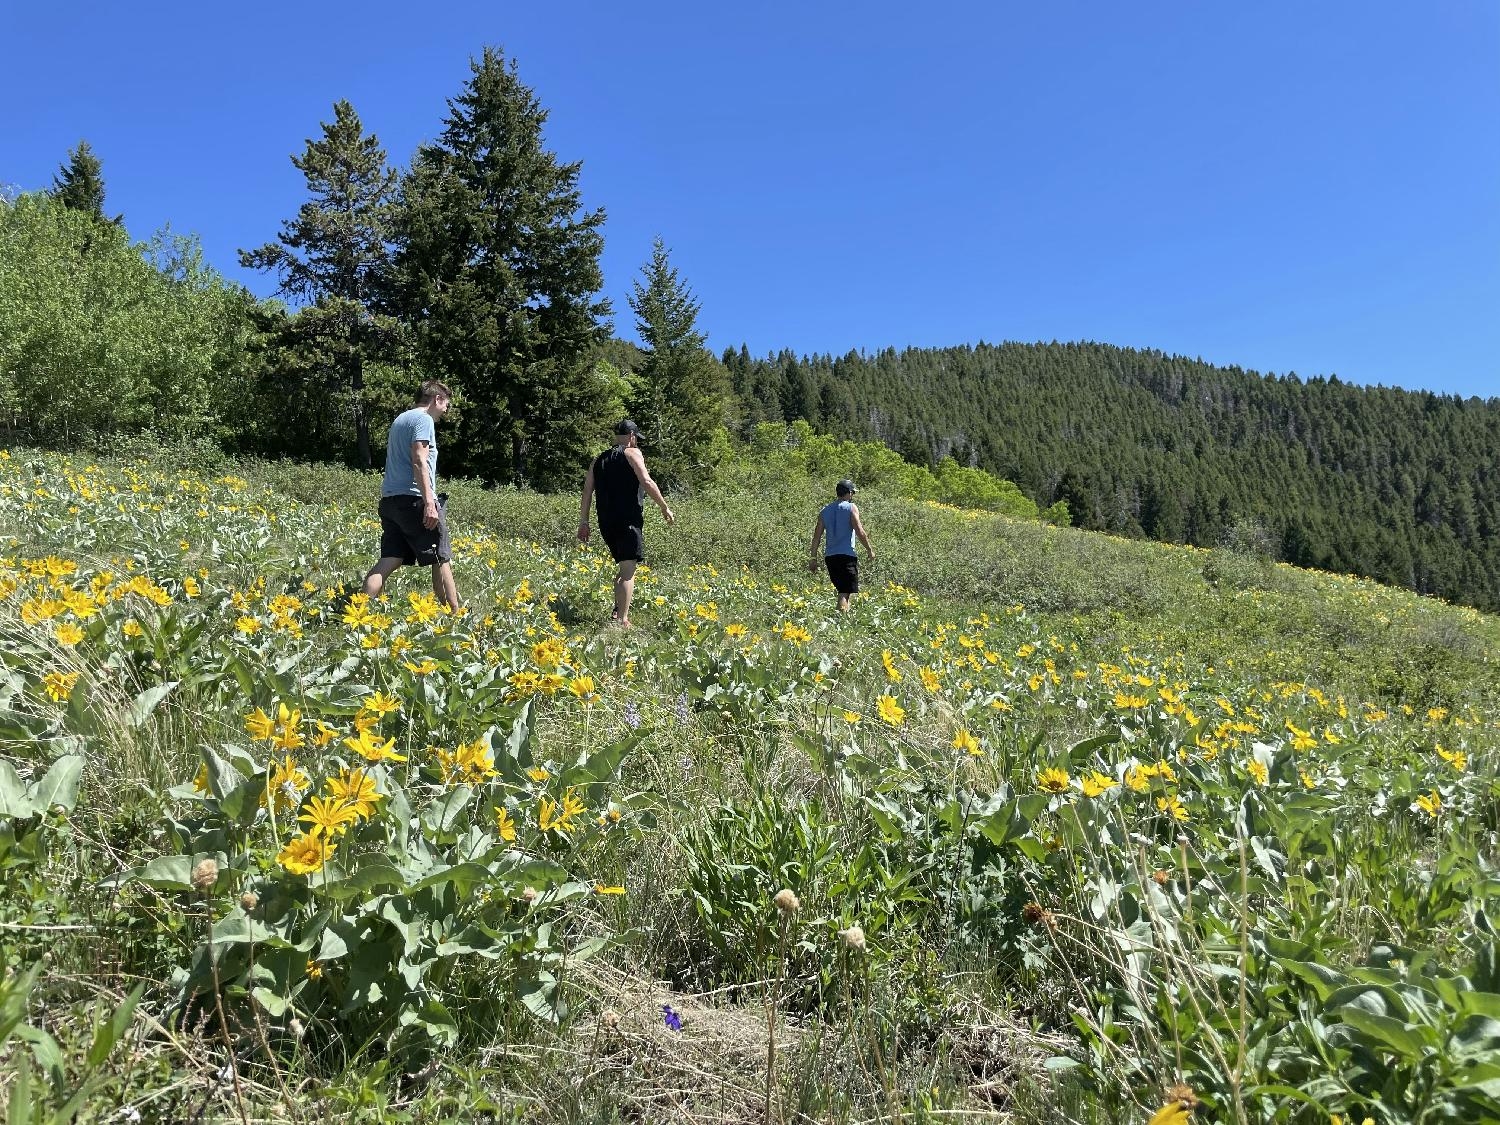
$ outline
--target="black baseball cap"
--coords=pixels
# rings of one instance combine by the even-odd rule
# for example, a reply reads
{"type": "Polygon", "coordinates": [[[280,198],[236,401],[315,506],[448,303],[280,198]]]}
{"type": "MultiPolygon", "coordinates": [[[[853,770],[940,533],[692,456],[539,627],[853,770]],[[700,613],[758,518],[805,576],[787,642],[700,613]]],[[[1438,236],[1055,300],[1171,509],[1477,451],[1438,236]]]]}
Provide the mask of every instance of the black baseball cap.
{"type": "Polygon", "coordinates": [[[625,419],[616,424],[613,431],[618,435],[626,435],[630,434],[639,435],[643,434],[640,428],[633,420],[625,419]]]}
{"type": "Polygon", "coordinates": [[[850,479],[847,478],[839,481],[836,487],[836,493],[839,495],[853,495],[857,490],[855,483],[850,479]]]}

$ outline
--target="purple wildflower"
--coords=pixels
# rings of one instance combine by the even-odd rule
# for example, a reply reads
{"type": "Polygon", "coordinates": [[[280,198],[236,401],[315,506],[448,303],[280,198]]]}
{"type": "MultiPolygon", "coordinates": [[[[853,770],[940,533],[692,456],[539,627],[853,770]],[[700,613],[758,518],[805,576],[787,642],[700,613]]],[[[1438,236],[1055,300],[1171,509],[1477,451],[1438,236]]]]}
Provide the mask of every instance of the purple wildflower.
{"type": "Polygon", "coordinates": [[[689,721],[688,697],[685,691],[680,694],[676,703],[676,716],[678,721],[685,724],[689,721]]]}
{"type": "Polygon", "coordinates": [[[627,702],[624,709],[623,720],[628,727],[633,730],[638,728],[640,724],[640,716],[637,708],[633,700],[627,702]]]}
{"type": "Polygon", "coordinates": [[[662,1008],[664,1023],[668,1029],[677,1032],[681,1031],[682,1023],[680,1015],[668,1004],[663,1004],[662,1008]]]}

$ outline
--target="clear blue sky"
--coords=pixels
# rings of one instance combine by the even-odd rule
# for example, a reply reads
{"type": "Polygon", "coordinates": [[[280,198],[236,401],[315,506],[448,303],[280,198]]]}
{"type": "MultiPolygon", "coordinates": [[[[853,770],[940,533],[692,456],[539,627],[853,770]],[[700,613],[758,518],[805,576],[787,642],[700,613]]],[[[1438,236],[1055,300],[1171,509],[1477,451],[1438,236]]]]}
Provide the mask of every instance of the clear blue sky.
{"type": "Polygon", "coordinates": [[[621,335],[634,336],[625,295],[659,232],[700,300],[711,347],[824,351],[1007,340],[1089,339],[1166,350],[1256,369],[1500,396],[1500,5],[1491,0],[1225,3],[1218,0],[997,0],[980,3],[491,3],[11,4],[0,22],[0,183],[44,188],[71,145],[87,137],[103,159],[110,204],[139,238],[163,224],[200,235],[211,263],[264,295],[272,280],[239,270],[235,250],[269,241],[304,196],[289,158],[346,97],[401,165],[439,126],[483,44],[502,46],[551,113],[546,139],[561,158],[582,160],[586,202],[607,207],[605,275],[621,335]]]}

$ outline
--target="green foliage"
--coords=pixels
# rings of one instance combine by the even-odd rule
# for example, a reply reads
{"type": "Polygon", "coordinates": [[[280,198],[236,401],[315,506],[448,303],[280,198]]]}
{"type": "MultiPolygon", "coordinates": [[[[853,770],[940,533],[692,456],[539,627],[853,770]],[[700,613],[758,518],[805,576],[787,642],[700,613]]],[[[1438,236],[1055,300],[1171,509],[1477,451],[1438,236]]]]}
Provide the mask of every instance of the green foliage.
{"type": "Polygon", "coordinates": [[[420,147],[401,186],[395,224],[396,251],[391,287],[391,305],[410,324],[419,365],[452,381],[459,394],[458,432],[443,460],[454,472],[549,487],[574,483],[605,426],[610,388],[592,366],[592,351],[605,337],[609,303],[600,297],[603,209],[582,213],[578,163],[561,163],[542,143],[546,110],[498,49],[488,47],[471,65],[472,76],[450,107],[437,141],[420,147]]]}
{"type": "Polygon", "coordinates": [[[711,478],[717,463],[712,456],[719,447],[714,439],[724,420],[728,388],[720,368],[704,347],[706,337],[695,328],[700,305],[671,264],[668,249],[659,237],[654,241],[651,261],[642,268],[642,278],[635,281],[629,299],[646,357],[636,373],[628,411],[644,427],[651,452],[653,476],[666,487],[704,482],[711,478]]]}
{"type": "Polygon", "coordinates": [[[305,417],[327,430],[326,412],[352,417],[356,462],[366,468],[372,465],[369,414],[365,393],[367,365],[393,354],[400,329],[393,319],[378,312],[377,298],[387,279],[392,202],[397,177],[375,135],[366,135],[352,104],[340,99],[334,106],[334,121],[322,124],[323,137],[308,141],[304,154],[291,160],[305,178],[310,199],[301,206],[295,219],[284,222],[278,241],[240,254],[241,265],[277,273],[280,293],[311,305],[281,324],[279,347],[291,362],[282,361],[265,374],[276,385],[264,406],[276,410],[275,432],[296,431],[325,451],[339,447],[320,442],[299,423],[305,417]],[[303,386],[312,392],[306,415],[294,408],[303,386]]]}
{"type": "MultiPolygon", "coordinates": [[[[64,207],[81,213],[104,223],[105,187],[102,176],[102,164],[86,140],[82,140],[69,153],[68,163],[61,167],[48,194],[51,198],[64,207]]],[[[122,221],[118,215],[113,221],[118,226],[122,221]]]]}
{"type": "Polygon", "coordinates": [[[946,457],[1007,479],[1042,506],[1065,502],[1076,526],[1213,548],[1239,521],[1257,522],[1269,531],[1273,556],[1300,566],[1355,573],[1492,610],[1500,605],[1500,488],[1484,457],[1500,443],[1500,402],[1352,385],[1333,379],[1264,376],[1183,357],[1089,343],[1009,344],[798,357],[787,351],[755,360],[744,348],[722,356],[745,410],[747,430],[759,422],[804,419],[817,429],[857,441],[878,440],[917,464],[935,465],[946,457]]]}
{"type": "Polygon", "coordinates": [[[35,194],[0,206],[0,426],[35,443],[77,444],[97,435],[164,427],[189,434],[211,429],[222,390],[219,375],[236,306],[233,292],[204,264],[197,242],[163,232],[144,245],[132,245],[123,229],[35,194]]]}

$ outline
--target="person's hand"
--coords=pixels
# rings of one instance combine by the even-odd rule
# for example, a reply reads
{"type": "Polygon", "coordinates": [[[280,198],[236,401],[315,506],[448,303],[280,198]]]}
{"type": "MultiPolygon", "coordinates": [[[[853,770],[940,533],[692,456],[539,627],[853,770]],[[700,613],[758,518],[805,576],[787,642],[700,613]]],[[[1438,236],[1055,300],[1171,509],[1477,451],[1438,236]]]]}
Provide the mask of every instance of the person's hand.
{"type": "Polygon", "coordinates": [[[586,521],[581,521],[578,528],[577,535],[578,541],[582,544],[587,544],[590,538],[591,530],[589,523],[586,521]]]}
{"type": "Polygon", "coordinates": [[[867,549],[867,561],[872,562],[875,560],[876,556],[875,552],[871,549],[867,549]]]}
{"type": "Polygon", "coordinates": [[[662,514],[665,521],[669,526],[675,524],[675,516],[669,506],[663,505],[662,510],[662,514]]]}
{"type": "Polygon", "coordinates": [[[436,500],[427,500],[424,506],[423,524],[426,529],[431,530],[439,526],[440,519],[438,507],[436,500]]]}
{"type": "Polygon", "coordinates": [[[810,558],[807,565],[809,571],[815,573],[819,570],[819,564],[817,558],[810,558]]]}

